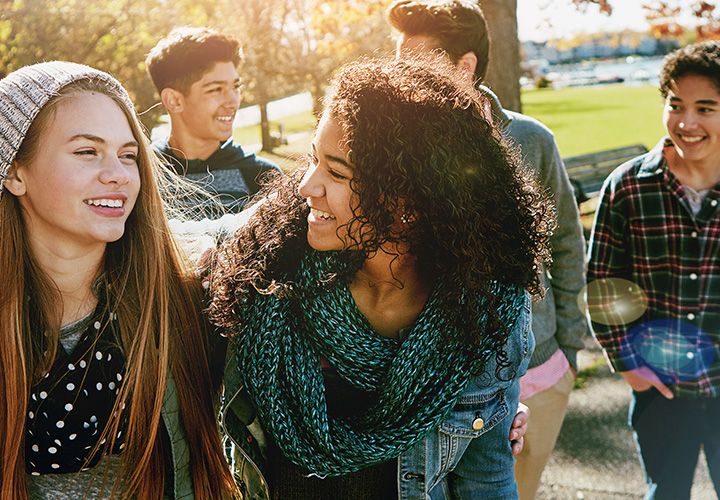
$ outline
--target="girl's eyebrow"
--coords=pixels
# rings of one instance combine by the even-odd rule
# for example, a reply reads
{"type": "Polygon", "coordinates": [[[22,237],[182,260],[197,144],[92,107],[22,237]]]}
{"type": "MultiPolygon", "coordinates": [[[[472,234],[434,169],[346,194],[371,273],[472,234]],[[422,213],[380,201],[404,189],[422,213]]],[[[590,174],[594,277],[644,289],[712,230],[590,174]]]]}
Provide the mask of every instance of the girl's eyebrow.
{"type": "MultiPolygon", "coordinates": [[[[77,134],[69,138],[68,142],[70,142],[81,139],[84,139],[101,144],[106,144],[106,140],[96,135],[90,134],[77,134]]],[[[139,143],[133,140],[126,143],[121,147],[139,147],[139,143]]]]}
{"type": "MultiPolygon", "coordinates": [[[[354,167],[343,158],[341,157],[329,154],[324,154],[325,161],[331,162],[338,163],[351,170],[354,170],[354,167]]],[[[313,143],[311,143],[313,155],[317,155],[317,150],[316,145],[313,143]]]]}
{"type": "Polygon", "coordinates": [[[326,154],[325,157],[328,161],[338,163],[344,166],[349,169],[353,170],[353,166],[349,163],[343,158],[332,155],[326,154]]]}

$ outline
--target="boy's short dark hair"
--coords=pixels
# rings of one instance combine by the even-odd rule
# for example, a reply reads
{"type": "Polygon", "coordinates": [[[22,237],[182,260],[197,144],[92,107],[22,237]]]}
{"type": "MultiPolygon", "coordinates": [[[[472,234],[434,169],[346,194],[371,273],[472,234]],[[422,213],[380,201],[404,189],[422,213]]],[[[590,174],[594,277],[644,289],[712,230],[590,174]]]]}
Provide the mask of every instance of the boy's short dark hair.
{"type": "Polygon", "coordinates": [[[475,77],[480,80],[484,79],[489,61],[489,36],[485,18],[480,7],[474,0],[447,0],[443,1],[431,0],[396,0],[387,10],[388,21],[393,28],[406,35],[411,36],[423,35],[432,37],[438,41],[441,47],[455,64],[466,53],[473,52],[477,58],[475,77]]]}
{"type": "Polygon", "coordinates": [[[660,84],[659,89],[662,96],[666,98],[671,88],[673,82],[687,75],[696,75],[708,78],[720,93],[720,41],[707,41],[688,45],[669,54],[665,57],[660,75],[660,84]]]}
{"type": "Polygon", "coordinates": [[[242,53],[240,42],[235,38],[208,28],[180,27],[173,30],[153,47],[146,58],[146,66],[156,88],[159,94],[164,88],[172,88],[186,94],[193,83],[197,81],[215,64],[219,62],[231,62],[237,67],[242,61],[242,53]]]}

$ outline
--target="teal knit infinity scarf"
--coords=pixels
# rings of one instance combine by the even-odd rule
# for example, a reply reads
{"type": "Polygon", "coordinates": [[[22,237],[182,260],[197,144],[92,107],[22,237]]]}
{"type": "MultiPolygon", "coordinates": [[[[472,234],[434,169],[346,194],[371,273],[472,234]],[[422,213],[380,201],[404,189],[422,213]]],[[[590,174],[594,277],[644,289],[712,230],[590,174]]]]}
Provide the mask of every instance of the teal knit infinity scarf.
{"type": "MultiPolygon", "coordinates": [[[[281,299],[271,295],[257,295],[241,313],[242,325],[234,344],[244,383],[256,407],[260,421],[287,458],[311,473],[322,477],[347,474],[397,457],[438,426],[452,408],[480,361],[469,356],[460,331],[456,331],[450,319],[457,307],[447,303],[442,285],[436,287],[406,338],[401,342],[378,335],[357,308],[347,286],[343,284],[321,285],[322,278],[338,267],[338,253],[309,251],[303,260],[295,280],[301,298],[281,299]],[[334,418],[327,413],[320,356],[325,357],[347,383],[376,395],[376,402],[365,414],[347,418],[334,418]]],[[[524,291],[517,287],[494,284],[492,293],[501,298],[500,320],[511,328],[520,316],[525,298],[524,291]]]]}

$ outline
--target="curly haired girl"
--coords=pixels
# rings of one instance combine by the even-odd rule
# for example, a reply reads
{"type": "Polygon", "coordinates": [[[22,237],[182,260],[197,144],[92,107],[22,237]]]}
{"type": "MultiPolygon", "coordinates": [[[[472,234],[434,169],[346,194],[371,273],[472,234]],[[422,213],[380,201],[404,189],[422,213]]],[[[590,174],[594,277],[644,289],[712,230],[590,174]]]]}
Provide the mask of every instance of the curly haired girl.
{"type": "Polygon", "coordinates": [[[532,348],[528,291],[540,295],[537,268],[548,259],[547,243],[551,222],[547,200],[484,113],[484,99],[449,66],[419,59],[408,61],[373,61],[350,64],[335,77],[315,136],[307,169],[275,183],[254,215],[218,252],[211,278],[211,319],[231,335],[230,355],[235,365],[226,371],[227,408],[223,412],[226,428],[237,443],[242,442],[236,417],[247,422],[246,394],[269,438],[266,474],[271,498],[513,498],[516,494],[508,433],[518,400],[518,378],[525,371],[532,348]]]}

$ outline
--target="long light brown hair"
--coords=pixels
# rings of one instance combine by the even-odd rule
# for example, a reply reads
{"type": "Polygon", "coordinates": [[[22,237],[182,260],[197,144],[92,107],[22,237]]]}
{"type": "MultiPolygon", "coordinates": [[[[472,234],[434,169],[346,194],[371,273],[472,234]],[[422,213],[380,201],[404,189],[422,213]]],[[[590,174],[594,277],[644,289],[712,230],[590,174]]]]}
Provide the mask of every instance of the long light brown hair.
{"type": "MultiPolygon", "coordinates": [[[[124,113],[140,146],[138,160],[141,187],[135,207],[127,221],[123,238],[108,244],[101,271],[106,275],[108,301],[117,315],[120,340],[126,359],[126,375],[116,401],[115,414],[104,431],[108,443],[96,452],[112,449],[124,407],[129,411],[122,473],[116,479],[113,492],[124,497],[157,498],[163,497],[165,462],[172,458],[163,454],[163,437],[159,426],[164,393],[170,372],[176,383],[182,422],[189,442],[191,472],[195,494],[198,498],[217,498],[234,496],[236,491],[220,442],[213,406],[216,391],[211,382],[207,336],[201,317],[201,292],[170,232],[160,191],[167,182],[177,182],[155,157],[134,112],[125,104],[115,88],[100,81],[86,79],[69,84],[41,110],[27,134],[16,159],[21,164],[31,161],[46,128],[51,124],[58,102],[83,92],[99,92],[113,99],[124,113]]],[[[15,197],[5,191],[0,200],[0,396],[6,407],[0,414],[0,498],[27,499],[24,450],[25,422],[30,387],[50,370],[57,349],[62,309],[61,297],[55,284],[41,268],[31,251],[20,205],[15,197]],[[49,333],[42,343],[43,332],[49,333]]]]}

